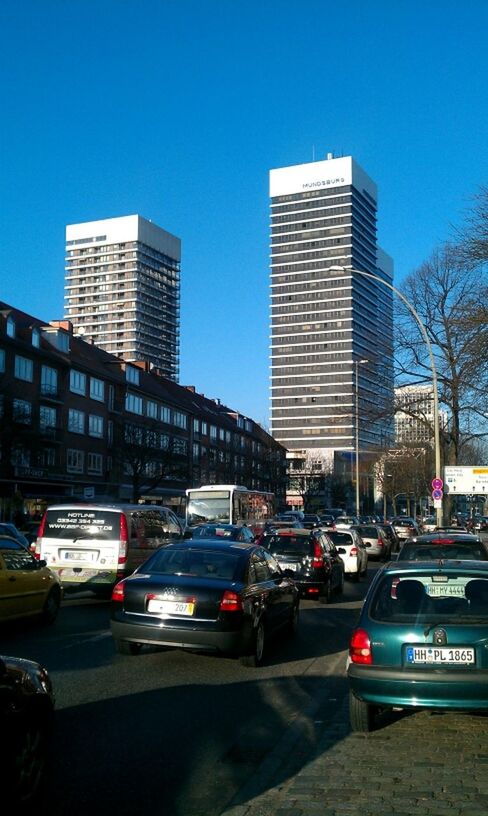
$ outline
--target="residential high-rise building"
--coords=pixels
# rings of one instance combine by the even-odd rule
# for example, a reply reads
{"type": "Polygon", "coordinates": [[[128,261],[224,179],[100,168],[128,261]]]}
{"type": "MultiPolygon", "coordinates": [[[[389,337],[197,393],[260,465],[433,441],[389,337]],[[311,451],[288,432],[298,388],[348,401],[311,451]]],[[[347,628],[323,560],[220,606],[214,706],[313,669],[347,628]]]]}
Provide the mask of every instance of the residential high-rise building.
{"type": "Polygon", "coordinates": [[[74,331],[101,348],[130,362],[146,360],[163,375],[178,382],[179,370],[179,336],[181,240],[137,214],[70,225],[66,226],[65,317],[73,323],[74,331]]]}
{"type": "Polygon", "coordinates": [[[270,170],[271,233],[271,428],[273,436],[291,451],[323,450],[362,451],[391,443],[393,439],[393,339],[392,290],[377,280],[355,273],[357,269],[373,275],[391,286],[393,277],[393,261],[377,246],[377,187],[352,157],[333,158],[330,153],[325,160],[270,170]]]}

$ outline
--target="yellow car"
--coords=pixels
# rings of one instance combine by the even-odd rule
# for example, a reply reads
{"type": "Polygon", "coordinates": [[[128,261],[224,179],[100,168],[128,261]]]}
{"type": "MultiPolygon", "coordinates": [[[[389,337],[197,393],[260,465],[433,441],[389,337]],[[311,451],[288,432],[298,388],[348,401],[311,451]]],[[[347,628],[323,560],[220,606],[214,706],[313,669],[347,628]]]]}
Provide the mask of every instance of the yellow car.
{"type": "Polygon", "coordinates": [[[39,615],[45,623],[53,623],[57,616],[62,598],[62,589],[58,577],[46,566],[46,562],[37,560],[19,541],[7,536],[0,536],[0,622],[20,618],[39,615]]]}

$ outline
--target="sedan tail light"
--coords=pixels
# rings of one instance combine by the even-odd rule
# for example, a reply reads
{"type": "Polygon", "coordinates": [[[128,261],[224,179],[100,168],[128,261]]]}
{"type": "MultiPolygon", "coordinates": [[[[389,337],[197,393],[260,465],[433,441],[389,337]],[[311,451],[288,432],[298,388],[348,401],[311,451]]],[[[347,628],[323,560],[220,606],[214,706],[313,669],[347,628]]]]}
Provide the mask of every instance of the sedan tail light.
{"type": "Polygon", "coordinates": [[[363,629],[357,629],[353,632],[350,643],[349,652],[351,661],[356,664],[370,665],[373,663],[370,638],[367,632],[363,629]]]}
{"type": "Polygon", "coordinates": [[[225,612],[239,612],[243,611],[242,599],[239,594],[226,589],[221,600],[219,610],[225,612]]]}
{"type": "Polygon", "coordinates": [[[126,581],[122,580],[115,585],[112,592],[111,600],[115,602],[123,602],[125,598],[125,582],[126,581]]]}
{"type": "Polygon", "coordinates": [[[381,537],[379,539],[378,537],[377,544],[379,548],[384,547],[384,543],[381,537]]]}
{"type": "Polygon", "coordinates": [[[322,551],[319,543],[314,541],[314,551],[312,563],[312,567],[316,568],[320,568],[324,566],[324,559],[322,551]]]}

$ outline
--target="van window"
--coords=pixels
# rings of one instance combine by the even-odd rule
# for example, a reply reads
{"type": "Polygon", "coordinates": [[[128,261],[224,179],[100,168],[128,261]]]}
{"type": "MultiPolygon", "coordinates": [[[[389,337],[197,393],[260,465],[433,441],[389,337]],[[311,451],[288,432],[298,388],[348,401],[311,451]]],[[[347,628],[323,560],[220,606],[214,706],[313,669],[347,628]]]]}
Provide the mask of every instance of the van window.
{"type": "Polygon", "coordinates": [[[77,508],[68,507],[56,509],[48,509],[46,516],[46,523],[43,537],[57,539],[70,539],[97,538],[109,540],[118,540],[120,530],[120,511],[94,508],[77,508]]]}

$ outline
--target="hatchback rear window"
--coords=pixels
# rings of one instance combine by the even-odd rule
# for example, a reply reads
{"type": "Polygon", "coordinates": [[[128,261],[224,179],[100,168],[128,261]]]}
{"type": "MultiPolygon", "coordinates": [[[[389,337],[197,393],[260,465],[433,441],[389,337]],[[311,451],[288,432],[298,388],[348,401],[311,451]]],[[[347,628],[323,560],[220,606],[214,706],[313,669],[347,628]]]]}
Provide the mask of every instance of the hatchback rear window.
{"type": "Polygon", "coordinates": [[[431,560],[444,559],[467,560],[488,560],[488,552],[480,545],[456,543],[456,544],[423,545],[407,544],[402,547],[398,556],[398,560],[431,560]]]}
{"type": "Polygon", "coordinates": [[[336,546],[345,545],[350,545],[353,543],[353,539],[351,535],[346,533],[342,533],[338,531],[329,533],[329,536],[333,542],[336,546]]]}
{"type": "Polygon", "coordinates": [[[291,535],[287,536],[274,535],[267,538],[264,545],[272,554],[289,555],[309,555],[311,548],[311,539],[305,536],[295,536],[291,535]]]}
{"type": "Polygon", "coordinates": [[[439,625],[446,621],[452,623],[459,619],[480,619],[484,622],[488,622],[488,578],[480,578],[460,573],[456,574],[428,573],[411,576],[386,575],[378,585],[370,603],[370,614],[372,618],[385,622],[409,623],[418,622],[439,625]]]}
{"type": "Polygon", "coordinates": [[[44,537],[59,539],[79,540],[96,538],[98,539],[115,540],[119,538],[120,524],[120,512],[100,509],[78,508],[67,507],[56,510],[52,509],[47,511],[46,522],[44,530],[44,537]]]}
{"type": "Polygon", "coordinates": [[[379,532],[376,526],[368,526],[363,525],[356,527],[356,531],[362,536],[369,538],[377,538],[379,533],[379,532]]]}

